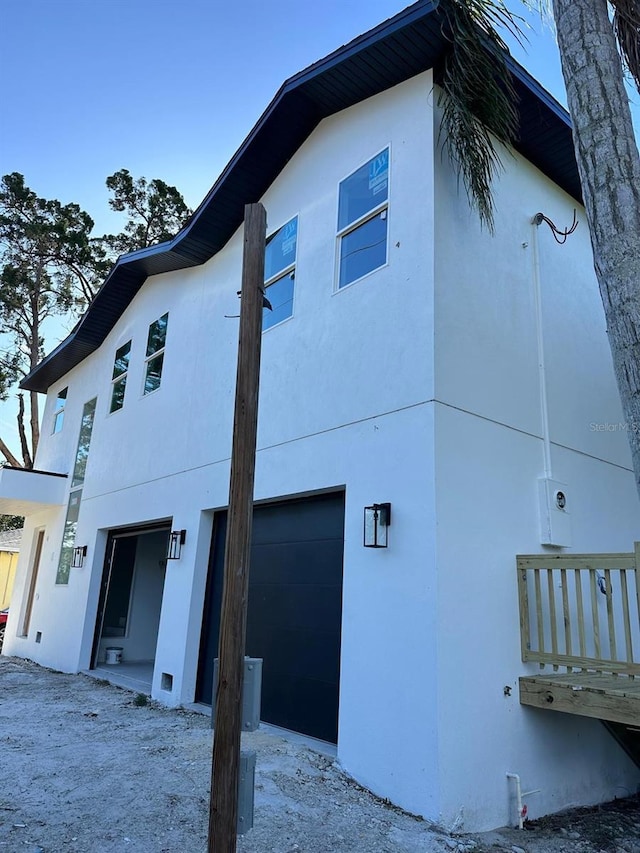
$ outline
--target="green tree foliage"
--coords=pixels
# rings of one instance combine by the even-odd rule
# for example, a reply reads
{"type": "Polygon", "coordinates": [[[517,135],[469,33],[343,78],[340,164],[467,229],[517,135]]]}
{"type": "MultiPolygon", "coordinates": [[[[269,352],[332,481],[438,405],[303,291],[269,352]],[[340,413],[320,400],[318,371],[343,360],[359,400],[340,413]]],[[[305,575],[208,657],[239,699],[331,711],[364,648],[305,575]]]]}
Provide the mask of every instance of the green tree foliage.
{"type": "Polygon", "coordinates": [[[123,212],[128,216],[127,221],[122,232],[117,235],[107,235],[103,238],[107,246],[117,254],[129,252],[172,239],[185,224],[192,213],[185,203],[183,197],[176,188],[159,179],[148,181],[143,177],[134,179],[127,169],[122,169],[107,178],[106,184],[112,195],[108,203],[114,211],[123,212]]]}
{"type": "Polygon", "coordinates": [[[503,166],[493,139],[506,146],[513,144],[517,131],[516,97],[504,57],[508,49],[497,28],[507,29],[522,43],[523,35],[519,19],[500,1],[469,0],[462,2],[453,1],[442,3],[441,9],[445,23],[443,30],[450,40],[450,48],[445,58],[440,82],[444,95],[439,102],[443,109],[441,130],[450,158],[462,179],[470,200],[477,211],[481,221],[493,233],[494,211],[491,188],[493,179],[503,166]]]}
{"type": "Polygon", "coordinates": [[[5,532],[11,530],[21,529],[24,524],[24,518],[20,516],[4,515],[0,515],[0,532],[5,532]]]}
{"type": "MultiPolygon", "coordinates": [[[[127,219],[121,234],[93,237],[93,219],[75,203],[62,205],[59,201],[40,198],[26,184],[20,173],[5,175],[0,182],[0,330],[2,334],[0,356],[0,400],[6,400],[16,382],[37,365],[44,355],[43,325],[48,318],[59,316],[78,318],[91,301],[107,275],[117,255],[169,239],[182,227],[190,212],[177,189],[159,180],[135,179],[124,169],[108,177],[106,182],[113,195],[109,202],[112,209],[126,214],[127,219]]],[[[32,468],[39,439],[38,393],[29,392],[26,404],[24,394],[17,394],[17,418],[20,452],[16,455],[0,437],[0,453],[11,466],[32,468]]]]}
{"type": "MultiPolygon", "coordinates": [[[[43,322],[49,317],[78,313],[91,296],[103,253],[96,253],[90,238],[93,222],[90,216],[76,204],[62,205],[59,201],[40,198],[26,186],[22,175],[14,173],[2,177],[0,184],[0,321],[5,347],[0,354],[0,399],[5,400],[13,383],[25,372],[33,368],[43,355],[43,322]]],[[[32,467],[39,436],[37,395],[30,394],[30,429],[25,428],[24,400],[20,394],[18,417],[22,462],[25,467],[32,467]]],[[[15,465],[18,459],[0,442],[0,450],[8,461],[15,465]]]]}

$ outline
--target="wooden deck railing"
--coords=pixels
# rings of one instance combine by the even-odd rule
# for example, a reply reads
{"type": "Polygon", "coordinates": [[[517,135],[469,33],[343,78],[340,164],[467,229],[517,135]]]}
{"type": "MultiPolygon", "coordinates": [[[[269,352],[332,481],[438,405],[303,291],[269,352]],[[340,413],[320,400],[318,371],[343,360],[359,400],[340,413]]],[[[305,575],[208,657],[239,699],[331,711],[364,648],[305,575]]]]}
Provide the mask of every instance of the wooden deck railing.
{"type": "Polygon", "coordinates": [[[640,543],[636,543],[634,552],[610,554],[570,554],[517,556],[517,563],[522,653],[522,660],[553,666],[555,671],[560,667],[610,673],[620,673],[640,677],[640,543]]]}

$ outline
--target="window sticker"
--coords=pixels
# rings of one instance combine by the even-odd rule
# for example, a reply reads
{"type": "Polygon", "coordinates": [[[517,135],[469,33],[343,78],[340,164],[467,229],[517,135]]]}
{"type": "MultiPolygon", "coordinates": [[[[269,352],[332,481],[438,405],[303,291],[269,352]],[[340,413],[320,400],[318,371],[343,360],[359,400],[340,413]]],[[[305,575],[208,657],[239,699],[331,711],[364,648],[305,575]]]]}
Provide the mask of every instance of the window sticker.
{"type": "Polygon", "coordinates": [[[374,195],[387,189],[389,165],[389,152],[386,148],[382,153],[372,159],[369,165],[369,189],[372,190],[374,195]]]}

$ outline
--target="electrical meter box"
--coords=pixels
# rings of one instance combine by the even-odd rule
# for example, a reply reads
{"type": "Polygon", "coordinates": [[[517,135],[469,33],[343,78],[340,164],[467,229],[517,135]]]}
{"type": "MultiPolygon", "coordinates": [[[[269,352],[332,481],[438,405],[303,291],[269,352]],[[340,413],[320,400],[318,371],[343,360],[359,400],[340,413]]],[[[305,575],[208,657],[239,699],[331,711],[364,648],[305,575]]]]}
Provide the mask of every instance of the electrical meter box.
{"type": "Polygon", "coordinates": [[[562,547],[570,547],[572,543],[572,537],[570,511],[570,497],[566,484],[547,478],[539,478],[538,483],[539,511],[540,525],[540,538],[541,544],[562,547]]]}

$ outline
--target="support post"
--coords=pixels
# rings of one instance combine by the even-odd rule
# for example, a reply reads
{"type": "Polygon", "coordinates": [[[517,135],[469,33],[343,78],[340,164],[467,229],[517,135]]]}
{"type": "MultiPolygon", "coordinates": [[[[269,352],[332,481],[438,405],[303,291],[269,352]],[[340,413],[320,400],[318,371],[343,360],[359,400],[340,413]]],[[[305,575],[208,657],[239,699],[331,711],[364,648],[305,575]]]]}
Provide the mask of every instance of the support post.
{"type": "Polygon", "coordinates": [[[225,552],[224,578],[219,643],[219,676],[215,722],[209,824],[208,853],[235,853],[237,838],[238,792],[240,751],[242,686],[245,648],[250,550],[253,510],[253,499],[263,299],[266,212],[261,204],[245,205],[245,218],[239,342],[230,484],[229,510],[225,552]]]}

